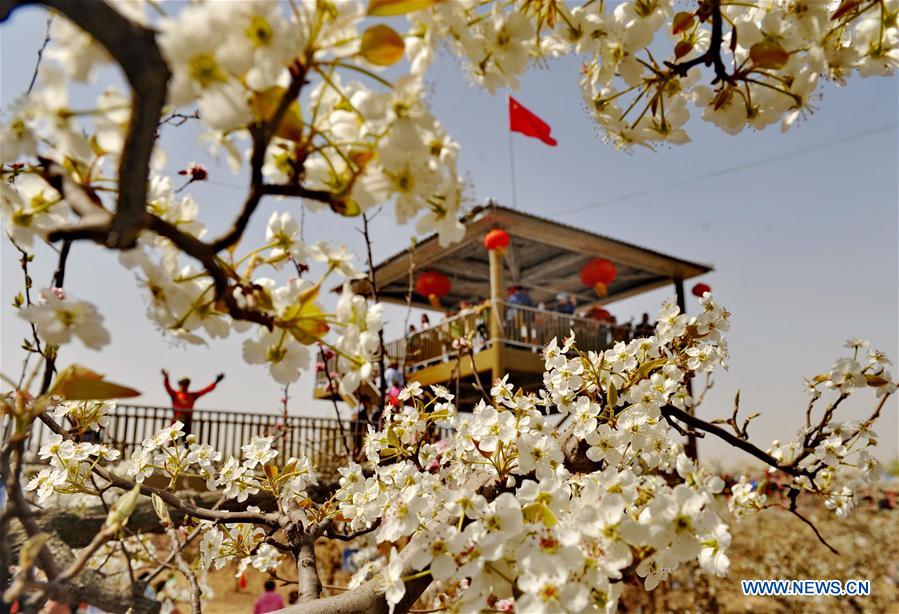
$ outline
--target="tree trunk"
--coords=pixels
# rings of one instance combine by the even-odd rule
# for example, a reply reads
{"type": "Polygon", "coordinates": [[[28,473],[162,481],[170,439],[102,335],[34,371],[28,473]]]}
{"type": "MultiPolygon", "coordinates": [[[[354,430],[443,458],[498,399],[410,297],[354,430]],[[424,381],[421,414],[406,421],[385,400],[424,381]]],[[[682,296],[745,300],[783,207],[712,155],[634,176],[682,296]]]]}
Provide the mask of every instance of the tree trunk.
{"type": "MultiPolygon", "coordinates": [[[[86,569],[63,586],[55,587],[48,592],[48,597],[56,601],[73,604],[77,604],[85,601],[110,613],[158,614],[161,606],[160,602],[146,598],[141,595],[131,596],[123,592],[121,584],[106,578],[103,574],[93,570],[86,569]]],[[[63,569],[72,564],[75,556],[68,544],[52,533],[46,544],[58,566],[63,569]]],[[[8,538],[11,551],[15,559],[27,536],[23,528],[17,519],[10,523],[11,530],[8,538]]],[[[22,598],[27,600],[27,592],[22,598]]],[[[94,536],[89,533],[88,537],[94,536]]]]}
{"type": "MultiPolygon", "coordinates": [[[[106,522],[107,512],[102,506],[98,505],[80,511],[66,508],[52,508],[37,514],[35,518],[42,531],[58,536],[65,543],[73,548],[86,547],[106,522]]],[[[127,528],[134,533],[160,533],[164,531],[149,499],[143,497],[129,518],[127,528]]],[[[234,501],[228,501],[219,509],[226,510],[232,509],[243,510],[250,505],[258,505],[264,512],[276,509],[271,495],[257,494],[241,504],[234,501]]],[[[178,493],[185,499],[191,499],[198,505],[211,508],[220,497],[220,493],[209,492],[205,493],[178,493]]],[[[173,507],[170,512],[173,523],[177,525],[183,521],[186,515],[173,507]]]]}
{"type": "Polygon", "coordinates": [[[317,568],[317,564],[314,545],[314,538],[307,538],[301,544],[297,556],[298,585],[299,595],[299,601],[304,602],[319,600],[322,588],[317,568]]]}

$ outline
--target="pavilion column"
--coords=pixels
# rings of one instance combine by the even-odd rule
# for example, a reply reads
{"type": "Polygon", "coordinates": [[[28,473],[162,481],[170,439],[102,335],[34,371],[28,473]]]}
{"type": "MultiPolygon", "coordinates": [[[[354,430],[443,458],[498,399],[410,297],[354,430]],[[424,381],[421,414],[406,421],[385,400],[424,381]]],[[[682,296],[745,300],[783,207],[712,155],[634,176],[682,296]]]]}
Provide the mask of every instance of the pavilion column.
{"type": "Polygon", "coordinates": [[[500,250],[489,250],[490,282],[490,293],[491,313],[489,327],[490,344],[493,351],[494,360],[491,366],[491,382],[503,377],[504,373],[503,354],[503,331],[504,309],[501,303],[504,295],[503,262],[503,255],[500,250]]]}
{"type": "MultiPolygon", "coordinates": [[[[698,452],[697,439],[692,428],[687,429],[688,435],[685,447],[685,454],[691,459],[695,461],[698,459],[698,452]]],[[[677,277],[673,279],[676,296],[677,304],[682,314],[686,314],[686,299],[684,289],[683,279],[677,277]]],[[[686,388],[691,397],[693,396],[692,378],[687,375],[685,383],[686,388]]],[[[689,414],[694,415],[694,409],[691,407],[685,409],[689,414]]]]}

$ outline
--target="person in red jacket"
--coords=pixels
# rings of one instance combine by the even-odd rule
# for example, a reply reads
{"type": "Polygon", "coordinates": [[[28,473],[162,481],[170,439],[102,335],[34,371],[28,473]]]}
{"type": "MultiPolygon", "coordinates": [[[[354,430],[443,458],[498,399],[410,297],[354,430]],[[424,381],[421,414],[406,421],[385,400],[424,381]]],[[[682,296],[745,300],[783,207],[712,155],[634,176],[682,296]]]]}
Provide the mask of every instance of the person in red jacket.
{"type": "Polygon", "coordinates": [[[173,389],[170,384],[168,371],[163,368],[161,372],[164,378],[164,386],[171,399],[172,406],[174,410],[174,420],[183,422],[185,434],[191,432],[192,415],[194,406],[197,399],[215,389],[218,383],[224,379],[224,373],[217,374],[215,381],[208,386],[199,390],[191,392],[188,390],[191,382],[190,378],[183,378],[178,381],[178,389],[173,389]]]}

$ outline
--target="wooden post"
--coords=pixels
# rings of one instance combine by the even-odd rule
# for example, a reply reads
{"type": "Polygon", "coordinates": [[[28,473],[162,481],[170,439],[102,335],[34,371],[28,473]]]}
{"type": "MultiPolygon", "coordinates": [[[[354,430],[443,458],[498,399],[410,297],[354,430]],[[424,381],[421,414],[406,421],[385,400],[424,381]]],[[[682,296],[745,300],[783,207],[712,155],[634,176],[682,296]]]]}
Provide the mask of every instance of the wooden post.
{"type": "Polygon", "coordinates": [[[503,331],[504,309],[501,303],[504,297],[503,262],[503,254],[498,250],[489,250],[490,278],[490,294],[491,312],[489,326],[490,344],[494,354],[495,358],[491,367],[491,383],[504,376],[503,354],[503,331]]]}
{"type": "MultiPolygon", "coordinates": [[[[674,278],[674,282],[677,304],[682,314],[687,314],[686,301],[683,280],[680,278],[674,278]]],[[[694,461],[698,461],[698,452],[697,439],[692,428],[687,429],[688,435],[685,450],[686,455],[694,461]]],[[[688,393],[692,399],[693,394],[692,378],[687,375],[685,385],[688,393]]],[[[695,415],[692,406],[685,409],[690,415],[695,415]]]]}

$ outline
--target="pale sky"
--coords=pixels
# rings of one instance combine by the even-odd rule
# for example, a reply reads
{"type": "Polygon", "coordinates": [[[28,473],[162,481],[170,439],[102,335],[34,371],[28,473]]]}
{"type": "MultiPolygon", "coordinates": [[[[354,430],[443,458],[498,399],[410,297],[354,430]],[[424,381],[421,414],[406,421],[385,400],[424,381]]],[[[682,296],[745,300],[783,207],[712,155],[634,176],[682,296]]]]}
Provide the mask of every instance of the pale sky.
{"type": "MultiPolygon", "coordinates": [[[[749,430],[753,441],[765,448],[773,439],[790,440],[803,420],[806,401],[801,378],[829,369],[848,337],[862,336],[897,360],[899,274],[897,193],[897,79],[852,77],[847,87],[822,86],[816,112],[784,135],[777,126],[732,137],[703,121],[692,108],[691,144],[623,153],[602,142],[580,99],[577,61],[564,59],[527,73],[514,97],[550,124],[559,145],[554,149],[520,135],[514,136],[518,208],[672,255],[714,265],[715,271],[701,279],[712,286],[717,299],[732,311],[730,371],[719,372],[699,414],[706,418],[729,417],[734,395],[740,389],[743,411],[764,413],[749,430]]],[[[162,405],[169,403],[158,374],[162,366],[201,385],[222,370],[228,378],[199,404],[203,408],[277,412],[281,391],[262,368],[243,363],[238,336],[203,347],[174,345],[143,316],[146,302],[131,273],[118,264],[116,254],[79,242],[70,255],[66,286],[74,296],[93,301],[105,317],[113,342],[98,353],[75,343],[62,349],[61,363],[78,362],[144,392],[135,402],[162,405]]],[[[472,205],[491,199],[512,205],[505,91],[493,97],[468,84],[453,58],[440,57],[429,76],[431,108],[461,146],[460,162],[472,205]]],[[[0,104],[7,105],[26,89],[44,30],[44,12],[26,7],[0,28],[0,104]]],[[[17,376],[23,355],[18,346],[28,330],[9,304],[23,283],[14,248],[1,241],[2,372],[17,376]]],[[[211,181],[191,191],[201,205],[201,218],[214,233],[226,227],[239,209],[246,179],[231,174],[224,164],[210,164],[211,181]]],[[[321,213],[306,215],[305,239],[341,241],[362,254],[357,221],[321,213]]],[[[187,126],[164,132],[163,145],[169,155],[169,173],[204,157],[196,142],[197,130],[187,126]]],[[[376,261],[407,247],[414,228],[396,226],[388,209],[372,222],[376,261]]],[[[290,412],[297,415],[334,415],[330,404],[311,400],[312,373],[306,373],[291,389],[290,412]]],[[[610,308],[622,321],[656,309],[674,290],[666,288],[613,304],[610,308]]],[[[882,460],[897,457],[897,399],[891,399],[878,428],[882,460]]],[[[299,202],[266,200],[248,229],[246,245],[261,241],[270,212],[288,210],[299,216],[299,202]]],[[[743,454],[707,439],[700,442],[701,453],[729,464],[746,460],[743,454]]],[[[874,407],[873,395],[865,393],[840,408],[845,419],[866,417],[874,407]]],[[[37,286],[48,283],[55,259],[49,249],[41,249],[33,269],[37,286]]],[[[401,334],[404,309],[388,307],[388,340],[401,334]]],[[[73,96],[75,102],[92,100],[97,90],[87,87],[73,96]]],[[[687,311],[699,306],[690,296],[687,311]]]]}

